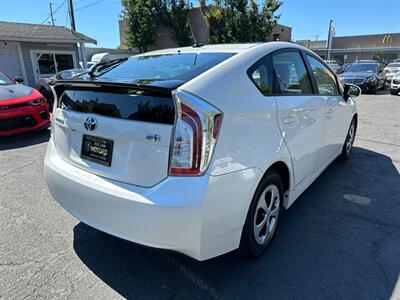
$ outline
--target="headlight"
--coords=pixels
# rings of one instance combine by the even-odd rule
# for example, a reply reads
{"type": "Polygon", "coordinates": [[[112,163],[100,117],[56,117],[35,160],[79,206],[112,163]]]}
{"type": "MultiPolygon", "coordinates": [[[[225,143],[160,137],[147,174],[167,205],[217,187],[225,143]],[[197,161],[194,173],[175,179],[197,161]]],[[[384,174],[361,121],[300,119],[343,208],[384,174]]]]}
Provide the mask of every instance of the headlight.
{"type": "Polygon", "coordinates": [[[373,76],[366,79],[366,81],[367,83],[371,83],[376,81],[377,79],[377,78],[373,76]]]}
{"type": "Polygon", "coordinates": [[[46,102],[44,98],[39,98],[41,99],[37,99],[29,102],[29,105],[33,106],[37,106],[45,103],[46,102]]]}

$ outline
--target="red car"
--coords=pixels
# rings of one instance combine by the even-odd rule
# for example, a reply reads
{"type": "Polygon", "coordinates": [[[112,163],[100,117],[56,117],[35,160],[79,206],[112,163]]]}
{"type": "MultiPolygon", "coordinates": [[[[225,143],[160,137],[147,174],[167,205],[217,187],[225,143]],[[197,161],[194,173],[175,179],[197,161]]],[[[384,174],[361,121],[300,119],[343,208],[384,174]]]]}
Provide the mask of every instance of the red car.
{"type": "Polygon", "coordinates": [[[0,136],[5,135],[10,135],[30,131],[40,130],[49,127],[50,123],[50,119],[48,105],[41,93],[34,89],[21,84],[20,83],[24,80],[17,78],[14,80],[5,73],[0,70],[0,136]]]}

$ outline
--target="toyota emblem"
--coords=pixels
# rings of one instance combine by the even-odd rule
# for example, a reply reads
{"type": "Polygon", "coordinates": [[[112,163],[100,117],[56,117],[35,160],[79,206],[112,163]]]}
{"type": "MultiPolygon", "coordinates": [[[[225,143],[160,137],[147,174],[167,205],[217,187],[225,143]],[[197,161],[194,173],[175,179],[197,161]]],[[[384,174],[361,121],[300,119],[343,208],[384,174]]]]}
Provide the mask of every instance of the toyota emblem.
{"type": "Polygon", "coordinates": [[[88,117],[84,122],[84,126],[87,131],[92,131],[96,129],[97,127],[98,122],[97,121],[95,117],[88,117]]]}

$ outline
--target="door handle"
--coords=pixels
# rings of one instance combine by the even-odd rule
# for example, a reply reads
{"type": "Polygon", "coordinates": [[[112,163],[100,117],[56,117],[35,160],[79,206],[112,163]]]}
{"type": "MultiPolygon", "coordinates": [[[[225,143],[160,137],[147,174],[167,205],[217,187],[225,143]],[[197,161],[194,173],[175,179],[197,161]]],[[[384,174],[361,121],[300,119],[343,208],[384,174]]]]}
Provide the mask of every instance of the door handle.
{"type": "Polygon", "coordinates": [[[282,120],[283,124],[288,125],[296,123],[298,120],[298,118],[294,115],[289,115],[285,116],[282,120]]]}
{"type": "Polygon", "coordinates": [[[325,117],[327,118],[331,118],[333,114],[333,109],[329,109],[328,112],[325,113],[325,117]]]}

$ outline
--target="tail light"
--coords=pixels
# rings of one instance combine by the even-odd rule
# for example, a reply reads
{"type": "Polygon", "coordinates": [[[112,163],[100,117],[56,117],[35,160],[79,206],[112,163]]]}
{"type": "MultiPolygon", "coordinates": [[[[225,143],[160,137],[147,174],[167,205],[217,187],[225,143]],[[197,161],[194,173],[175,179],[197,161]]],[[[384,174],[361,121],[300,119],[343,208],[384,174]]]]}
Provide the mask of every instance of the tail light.
{"type": "Polygon", "coordinates": [[[182,91],[178,91],[173,94],[176,104],[177,118],[173,138],[171,144],[171,152],[169,164],[169,175],[200,175],[204,173],[208,167],[217,141],[222,122],[223,113],[212,105],[200,99],[189,93],[182,91]]]}

